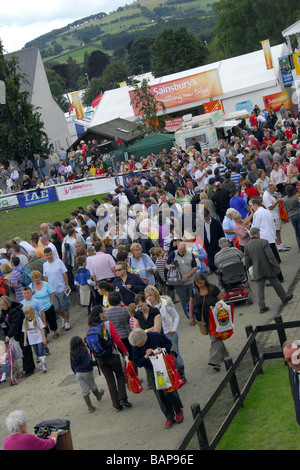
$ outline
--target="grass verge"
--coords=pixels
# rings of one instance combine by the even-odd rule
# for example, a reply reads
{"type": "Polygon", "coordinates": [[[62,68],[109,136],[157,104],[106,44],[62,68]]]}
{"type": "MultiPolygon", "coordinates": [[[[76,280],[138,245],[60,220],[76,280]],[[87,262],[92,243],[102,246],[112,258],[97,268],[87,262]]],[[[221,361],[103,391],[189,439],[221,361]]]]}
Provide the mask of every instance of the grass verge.
{"type": "Polygon", "coordinates": [[[300,450],[299,433],[299,427],[296,421],[293,400],[291,394],[288,376],[288,371],[282,360],[269,360],[263,368],[263,374],[258,376],[244,402],[244,407],[239,410],[233,421],[217,447],[217,450],[300,450]]]}
{"type": "Polygon", "coordinates": [[[6,242],[11,240],[15,237],[19,237],[29,242],[31,232],[39,230],[42,222],[51,224],[58,220],[62,222],[65,218],[70,217],[70,212],[80,206],[86,209],[87,205],[91,204],[92,199],[96,198],[101,201],[101,195],[95,195],[86,197],[74,199],[66,201],[60,201],[42,204],[26,208],[22,208],[0,213],[0,224],[1,228],[0,235],[0,248],[3,247],[6,242]]]}

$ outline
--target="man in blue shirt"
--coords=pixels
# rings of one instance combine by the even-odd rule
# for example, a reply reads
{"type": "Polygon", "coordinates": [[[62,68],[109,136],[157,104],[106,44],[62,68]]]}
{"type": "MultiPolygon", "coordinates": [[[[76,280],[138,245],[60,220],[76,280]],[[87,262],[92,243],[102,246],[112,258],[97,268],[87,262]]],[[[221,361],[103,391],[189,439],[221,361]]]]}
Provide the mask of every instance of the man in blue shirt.
{"type": "Polygon", "coordinates": [[[240,196],[239,197],[239,192],[237,189],[233,197],[231,197],[230,202],[230,208],[232,208],[239,212],[240,212],[241,215],[243,220],[249,215],[250,209],[250,208],[245,200],[240,196]]]}

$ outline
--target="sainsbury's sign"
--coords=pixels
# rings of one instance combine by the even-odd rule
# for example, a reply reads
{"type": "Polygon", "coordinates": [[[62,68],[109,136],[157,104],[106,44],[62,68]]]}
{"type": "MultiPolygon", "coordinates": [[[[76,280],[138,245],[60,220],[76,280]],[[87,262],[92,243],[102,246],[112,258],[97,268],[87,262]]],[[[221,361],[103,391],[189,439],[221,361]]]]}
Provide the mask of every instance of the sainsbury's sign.
{"type": "MultiPolygon", "coordinates": [[[[223,94],[221,83],[217,69],[213,69],[208,71],[179,79],[151,86],[150,91],[157,99],[159,101],[163,102],[167,109],[181,105],[187,104],[218,96],[223,94]]],[[[135,116],[143,114],[135,103],[135,93],[132,89],[129,93],[131,102],[135,116]]]]}

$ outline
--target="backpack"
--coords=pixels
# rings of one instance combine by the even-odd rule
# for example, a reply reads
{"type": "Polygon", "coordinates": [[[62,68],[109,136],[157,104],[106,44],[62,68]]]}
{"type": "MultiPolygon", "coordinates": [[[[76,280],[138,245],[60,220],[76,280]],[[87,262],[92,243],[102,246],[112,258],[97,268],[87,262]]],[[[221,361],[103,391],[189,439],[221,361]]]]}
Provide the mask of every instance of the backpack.
{"type": "Polygon", "coordinates": [[[10,289],[8,281],[4,278],[5,277],[0,276],[0,296],[9,296],[10,294],[10,289]]]}
{"type": "Polygon", "coordinates": [[[31,270],[23,266],[19,268],[15,268],[20,272],[21,272],[21,281],[20,281],[23,287],[27,287],[28,286],[32,283],[31,276],[31,270]]]}
{"type": "Polygon", "coordinates": [[[71,248],[70,243],[66,242],[64,243],[65,253],[65,260],[66,266],[70,266],[72,265],[72,261],[71,248]]]}
{"type": "Polygon", "coordinates": [[[113,342],[110,334],[109,327],[109,322],[105,322],[98,325],[90,327],[86,335],[87,344],[90,350],[96,358],[105,358],[111,356],[113,351],[113,342]]]}

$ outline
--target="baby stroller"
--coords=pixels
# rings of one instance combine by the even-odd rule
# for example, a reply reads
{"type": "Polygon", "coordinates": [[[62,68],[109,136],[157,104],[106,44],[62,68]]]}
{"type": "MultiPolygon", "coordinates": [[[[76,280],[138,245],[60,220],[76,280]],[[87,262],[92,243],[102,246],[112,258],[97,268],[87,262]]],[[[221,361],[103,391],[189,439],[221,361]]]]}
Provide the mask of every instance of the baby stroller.
{"type": "Polygon", "coordinates": [[[253,303],[253,299],[251,287],[249,282],[246,268],[243,262],[239,262],[227,266],[222,269],[222,272],[217,273],[220,281],[220,283],[224,290],[223,294],[225,302],[229,304],[232,304],[243,301],[247,301],[249,305],[253,303]]]}
{"type": "Polygon", "coordinates": [[[7,362],[9,367],[8,373],[9,371],[10,378],[9,378],[11,386],[19,384],[18,383],[18,379],[22,374],[19,370],[18,364],[18,360],[14,349],[14,345],[13,345],[10,340],[8,347],[8,358],[7,362]]]}

